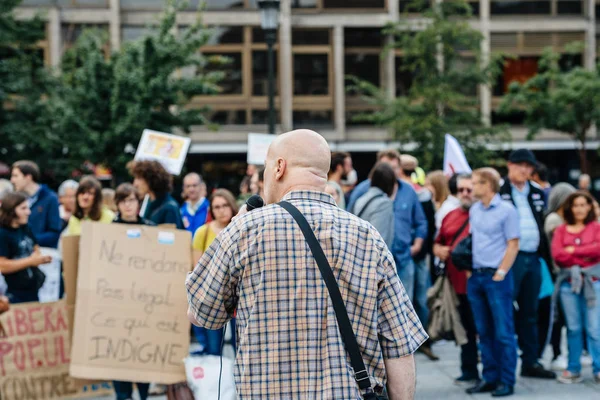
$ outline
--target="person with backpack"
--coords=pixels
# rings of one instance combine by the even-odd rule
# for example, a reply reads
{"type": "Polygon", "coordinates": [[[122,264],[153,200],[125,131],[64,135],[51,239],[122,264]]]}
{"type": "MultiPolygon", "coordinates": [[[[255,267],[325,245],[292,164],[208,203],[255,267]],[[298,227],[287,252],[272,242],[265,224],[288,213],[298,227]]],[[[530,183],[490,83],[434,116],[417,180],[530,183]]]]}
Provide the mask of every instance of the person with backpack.
{"type": "Polygon", "coordinates": [[[385,163],[379,162],[372,169],[369,176],[371,186],[367,192],[357,200],[351,212],[357,216],[371,223],[379,232],[390,249],[392,248],[394,236],[394,213],[392,197],[397,189],[396,177],[392,167],[385,163]]]}

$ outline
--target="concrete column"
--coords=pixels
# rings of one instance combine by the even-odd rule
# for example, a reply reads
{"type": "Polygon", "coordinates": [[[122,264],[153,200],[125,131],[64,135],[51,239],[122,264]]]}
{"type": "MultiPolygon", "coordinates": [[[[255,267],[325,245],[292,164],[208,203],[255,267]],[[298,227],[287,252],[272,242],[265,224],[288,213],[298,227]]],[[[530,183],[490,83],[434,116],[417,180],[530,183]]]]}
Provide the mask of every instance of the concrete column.
{"type": "Polygon", "coordinates": [[[48,34],[50,57],[51,67],[59,67],[61,59],[61,44],[62,40],[61,35],[61,26],[60,13],[58,7],[53,7],[48,10],[48,22],[49,26],[48,30],[48,34]]]}
{"type": "Polygon", "coordinates": [[[585,51],[584,64],[586,69],[593,70],[596,68],[596,25],[595,4],[595,0],[586,0],[586,7],[587,25],[585,41],[585,51]]]}
{"type": "Polygon", "coordinates": [[[346,140],[345,117],[345,86],[344,53],[344,27],[338,24],[333,27],[333,60],[334,96],[334,112],[335,128],[338,138],[342,140],[346,140]]]}
{"type": "Polygon", "coordinates": [[[114,51],[119,51],[121,44],[121,29],[120,6],[120,0],[109,0],[109,5],[110,9],[109,16],[109,27],[111,50],[114,51]]]}
{"type": "MultiPolygon", "coordinates": [[[[486,67],[490,60],[491,45],[490,47],[490,0],[480,0],[480,16],[481,32],[483,36],[483,39],[481,43],[482,62],[486,67]]],[[[492,98],[491,87],[488,85],[480,85],[480,95],[482,118],[484,124],[489,125],[491,124],[491,118],[492,98]]]]}
{"type": "Polygon", "coordinates": [[[293,83],[291,25],[291,0],[282,0],[280,7],[279,48],[279,80],[279,91],[281,123],[281,128],[284,132],[293,129],[293,83]]]}
{"type": "MultiPolygon", "coordinates": [[[[388,99],[393,99],[396,94],[396,85],[395,78],[396,72],[395,55],[395,51],[389,51],[385,58],[385,85],[387,92],[388,99]]],[[[390,22],[398,22],[400,17],[399,12],[399,1],[388,0],[388,13],[390,22]]],[[[394,39],[392,35],[388,35],[385,39],[386,45],[390,45],[393,43],[394,39]]]]}

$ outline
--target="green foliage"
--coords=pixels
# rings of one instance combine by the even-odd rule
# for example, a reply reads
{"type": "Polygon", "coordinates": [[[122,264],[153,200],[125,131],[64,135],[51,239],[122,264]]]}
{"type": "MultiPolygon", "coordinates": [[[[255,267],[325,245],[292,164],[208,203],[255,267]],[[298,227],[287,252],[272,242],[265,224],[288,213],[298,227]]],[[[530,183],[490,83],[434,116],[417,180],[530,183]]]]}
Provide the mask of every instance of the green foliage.
{"type": "Polygon", "coordinates": [[[470,27],[464,18],[471,15],[470,6],[463,0],[449,0],[424,12],[424,16],[432,21],[421,31],[412,31],[405,20],[386,27],[383,33],[393,35],[394,41],[385,51],[403,50],[401,70],[411,73],[412,83],[406,96],[390,99],[385,91],[356,77],[349,77],[352,83],[347,90],[360,93],[368,103],[375,106],[376,111],[359,114],[354,120],[372,123],[391,129],[394,135],[402,144],[415,143],[418,147],[413,153],[418,157],[422,166],[427,169],[439,169],[443,165],[444,135],[451,132],[462,145],[471,164],[475,167],[489,163],[490,154],[485,147],[485,143],[506,138],[506,130],[501,127],[494,128],[485,125],[482,121],[477,94],[478,85],[491,85],[499,71],[499,63],[493,60],[485,65],[480,48],[482,37],[480,33],[470,27]]]}
{"type": "MultiPolygon", "coordinates": [[[[513,82],[509,87],[509,92],[502,101],[500,112],[509,113],[518,110],[525,113],[525,123],[529,130],[529,138],[532,138],[543,129],[555,130],[570,136],[581,145],[582,149],[579,154],[581,170],[587,172],[588,167],[585,148],[586,142],[586,134],[593,125],[600,123],[600,77],[598,69],[588,70],[578,66],[567,70],[561,68],[560,64],[561,56],[550,48],[546,48],[539,63],[539,73],[524,83],[513,82]]],[[[574,54],[581,53],[581,43],[576,43],[568,46],[567,53],[574,54]]]]}
{"type": "Polygon", "coordinates": [[[160,23],[155,29],[138,40],[126,43],[119,51],[106,56],[107,38],[103,33],[96,30],[85,31],[63,58],[60,89],[52,97],[55,130],[61,133],[68,145],[67,154],[71,169],[78,169],[87,162],[106,165],[118,176],[126,176],[125,165],[133,156],[125,152],[125,148],[136,148],[144,128],[167,132],[175,131],[189,133],[192,126],[209,124],[206,115],[208,108],[191,109],[186,106],[194,96],[215,94],[219,92],[218,82],[224,77],[222,72],[203,72],[211,61],[200,54],[199,49],[209,41],[211,33],[199,19],[195,24],[175,35],[177,5],[175,0],[169,0],[160,23]]]}
{"type": "Polygon", "coordinates": [[[43,55],[36,45],[45,38],[45,22],[38,17],[28,21],[20,21],[15,18],[13,10],[22,0],[3,0],[0,4],[0,160],[9,164],[19,159],[35,157],[40,163],[40,167],[44,170],[50,165],[48,161],[51,155],[60,148],[56,140],[49,132],[50,122],[49,118],[47,93],[52,90],[56,82],[43,63],[43,55]]]}

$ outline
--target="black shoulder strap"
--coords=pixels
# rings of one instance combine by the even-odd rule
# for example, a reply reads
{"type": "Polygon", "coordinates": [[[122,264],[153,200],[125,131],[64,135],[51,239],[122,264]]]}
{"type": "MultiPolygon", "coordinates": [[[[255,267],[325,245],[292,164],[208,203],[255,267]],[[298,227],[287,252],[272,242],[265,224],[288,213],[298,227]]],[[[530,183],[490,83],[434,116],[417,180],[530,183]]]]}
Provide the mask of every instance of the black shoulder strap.
{"type": "MultiPolygon", "coordinates": [[[[288,211],[296,221],[303,233],[318,266],[331,298],[335,312],[341,336],[350,357],[355,379],[360,389],[368,391],[370,396],[373,393],[369,376],[367,371],[344,303],[337,283],[330,265],[314,233],[309,224],[301,212],[293,205],[285,201],[281,201],[278,205],[288,211]]],[[[365,395],[365,399],[370,397],[365,395]]]]}
{"type": "Polygon", "coordinates": [[[469,223],[470,222],[470,218],[468,217],[461,227],[459,229],[453,238],[449,245],[450,246],[452,246],[457,239],[462,233],[466,227],[469,223]]]}
{"type": "MultiPolygon", "coordinates": [[[[365,204],[360,212],[355,215],[360,218],[361,218],[362,215],[371,203],[375,200],[384,196],[384,194],[381,194],[374,196],[365,203],[367,204],[365,204]]],[[[353,206],[356,207],[356,205],[353,206]]]]}

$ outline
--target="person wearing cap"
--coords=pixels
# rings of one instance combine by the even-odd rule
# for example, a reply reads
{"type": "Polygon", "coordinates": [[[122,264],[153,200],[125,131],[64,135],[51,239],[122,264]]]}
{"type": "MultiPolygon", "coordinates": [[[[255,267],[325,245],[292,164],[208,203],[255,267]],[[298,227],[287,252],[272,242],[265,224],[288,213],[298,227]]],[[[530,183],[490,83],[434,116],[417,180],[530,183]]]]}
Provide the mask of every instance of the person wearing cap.
{"type": "Polygon", "coordinates": [[[552,265],[548,242],[544,230],[545,195],[541,189],[530,181],[532,175],[537,164],[534,154],[528,149],[517,149],[510,154],[508,162],[508,175],[499,191],[503,200],[511,202],[517,209],[519,217],[519,227],[520,233],[519,252],[512,268],[514,283],[514,300],[519,304],[515,316],[516,329],[522,359],[521,376],[548,379],[556,379],[555,373],[544,368],[538,360],[541,346],[538,333],[538,322],[539,296],[542,279],[540,258],[546,259],[546,265],[552,265]]]}

